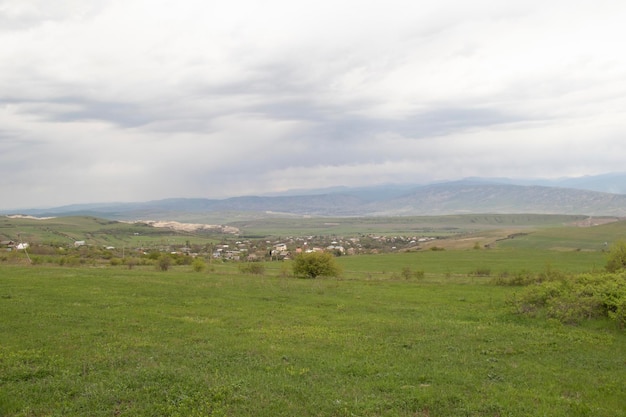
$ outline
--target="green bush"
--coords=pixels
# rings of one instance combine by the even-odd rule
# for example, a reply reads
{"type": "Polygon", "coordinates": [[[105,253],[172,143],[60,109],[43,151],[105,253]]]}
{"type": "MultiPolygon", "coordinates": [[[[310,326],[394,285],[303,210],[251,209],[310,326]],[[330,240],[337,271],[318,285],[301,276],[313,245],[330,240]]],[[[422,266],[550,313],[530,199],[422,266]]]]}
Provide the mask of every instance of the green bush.
{"type": "MultiPolygon", "coordinates": [[[[492,283],[497,285],[512,286],[527,286],[533,284],[537,284],[550,281],[561,281],[568,278],[567,274],[561,271],[553,269],[549,264],[541,273],[533,273],[527,270],[522,270],[512,274],[505,272],[499,274],[499,276],[493,279],[492,283]]],[[[478,272],[478,268],[474,273],[478,272]]]]}
{"type": "Polygon", "coordinates": [[[158,251],[154,251],[154,250],[147,255],[148,259],[157,261],[161,255],[162,254],[158,251]]]}
{"type": "Polygon", "coordinates": [[[133,269],[136,264],[137,266],[138,261],[137,258],[133,257],[127,257],[122,260],[122,264],[123,262],[128,268],[129,269],[133,269]]]}
{"type": "Polygon", "coordinates": [[[477,268],[472,271],[471,271],[469,275],[479,277],[487,277],[491,275],[491,269],[488,267],[477,267],[477,268]]]}
{"type": "Polygon", "coordinates": [[[195,272],[201,272],[205,270],[207,266],[206,262],[201,258],[195,258],[192,263],[192,267],[195,272]]]}
{"type": "Polygon", "coordinates": [[[623,297],[611,304],[612,308],[608,310],[607,314],[609,318],[616,322],[621,329],[626,328],[626,297],[623,297]]]}
{"type": "Polygon", "coordinates": [[[157,265],[158,267],[161,271],[168,271],[172,263],[172,259],[169,255],[164,253],[159,257],[157,265]]]}
{"type": "Polygon", "coordinates": [[[245,263],[241,263],[238,268],[241,273],[259,275],[263,275],[265,272],[265,267],[262,263],[256,262],[249,262],[245,263]]]}
{"type": "Polygon", "coordinates": [[[293,266],[293,274],[298,277],[313,278],[320,276],[336,277],[341,274],[341,270],[332,254],[324,252],[299,253],[294,259],[293,266]]]}
{"type": "Polygon", "coordinates": [[[492,283],[496,285],[509,286],[526,286],[539,281],[536,275],[529,271],[525,270],[522,270],[512,274],[507,271],[502,272],[497,277],[492,280],[492,283]]]}
{"type": "Polygon", "coordinates": [[[411,271],[410,267],[404,267],[402,270],[401,274],[406,280],[410,279],[412,275],[412,271],[411,271]]]}
{"type": "Polygon", "coordinates": [[[626,271],[618,274],[605,273],[599,274],[585,274],[574,276],[565,276],[560,279],[539,282],[528,286],[510,302],[514,307],[516,312],[533,316],[543,314],[547,317],[556,319],[563,323],[570,324],[577,324],[587,319],[606,317],[614,321],[621,328],[626,327],[626,271]]]}
{"type": "Polygon", "coordinates": [[[426,273],[422,270],[413,271],[410,267],[404,267],[401,272],[401,275],[404,279],[408,280],[414,278],[419,280],[424,278],[425,274],[426,273]]]}
{"type": "Polygon", "coordinates": [[[609,251],[606,267],[607,272],[615,272],[626,269],[626,241],[618,241],[612,245],[609,251]]]}

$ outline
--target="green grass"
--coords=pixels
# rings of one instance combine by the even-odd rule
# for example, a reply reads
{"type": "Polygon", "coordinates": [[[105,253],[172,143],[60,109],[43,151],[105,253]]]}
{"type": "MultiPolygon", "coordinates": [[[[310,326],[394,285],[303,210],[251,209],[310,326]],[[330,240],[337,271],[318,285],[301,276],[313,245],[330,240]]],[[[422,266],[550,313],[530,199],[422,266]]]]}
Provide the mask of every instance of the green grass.
{"type": "Polygon", "coordinates": [[[599,251],[607,249],[605,243],[609,245],[616,241],[626,239],[626,221],[620,221],[607,224],[590,227],[562,227],[542,228],[534,231],[528,235],[520,236],[499,243],[499,247],[515,249],[524,249],[528,248],[548,250],[571,250],[575,249],[599,251]]]}
{"type": "Polygon", "coordinates": [[[344,257],[337,258],[339,262],[343,267],[347,277],[378,277],[400,272],[404,267],[409,267],[414,270],[423,270],[427,276],[447,274],[455,276],[466,275],[479,268],[489,268],[492,275],[525,271],[537,273],[550,269],[554,269],[570,273],[580,273],[603,269],[606,263],[606,254],[601,252],[553,251],[529,249],[483,249],[479,250],[437,251],[428,251],[375,255],[344,257]]]}
{"type": "Polygon", "coordinates": [[[192,233],[152,227],[145,224],[120,222],[87,216],[77,216],[61,217],[39,220],[24,218],[11,218],[4,216],[0,216],[0,240],[11,240],[64,246],[73,244],[74,241],[82,240],[91,245],[101,246],[130,247],[155,247],[176,244],[181,245],[187,242],[200,244],[204,244],[215,241],[220,238],[206,233],[192,233]]]}
{"type": "Polygon", "coordinates": [[[541,227],[555,227],[583,220],[587,216],[561,215],[522,214],[472,214],[468,215],[421,216],[376,217],[312,218],[290,217],[271,217],[233,221],[228,224],[239,228],[245,233],[256,235],[278,235],[287,236],[294,235],[298,236],[307,235],[348,235],[365,234],[388,235],[448,236],[480,230],[487,230],[501,228],[512,228],[521,229],[541,227]]]}
{"type": "MultiPolygon", "coordinates": [[[[237,269],[223,264],[210,273],[193,273],[189,267],[159,273],[153,269],[0,267],[0,416],[477,416],[626,416],[626,335],[602,320],[575,327],[513,315],[505,303],[517,289],[493,286],[484,281],[441,276],[421,282],[387,279],[302,280],[273,276],[245,276],[233,272],[237,269]]],[[[443,252],[430,254],[428,271],[440,262],[462,271],[467,267],[443,252]]],[[[343,258],[344,266],[366,271],[377,262],[364,257],[343,258]]],[[[370,258],[399,267],[420,253],[370,258]]]]}

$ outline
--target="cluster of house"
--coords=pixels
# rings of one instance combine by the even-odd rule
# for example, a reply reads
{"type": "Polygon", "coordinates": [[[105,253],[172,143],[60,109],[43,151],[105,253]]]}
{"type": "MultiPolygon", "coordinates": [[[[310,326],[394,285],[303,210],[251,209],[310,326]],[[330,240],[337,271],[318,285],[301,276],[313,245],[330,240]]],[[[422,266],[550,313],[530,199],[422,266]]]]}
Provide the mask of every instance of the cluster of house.
{"type": "MultiPolygon", "coordinates": [[[[323,252],[329,252],[338,255],[353,255],[363,253],[377,253],[417,247],[437,238],[433,237],[413,236],[381,236],[369,234],[356,237],[322,236],[290,237],[284,237],[279,241],[260,240],[256,241],[246,240],[238,241],[226,239],[220,244],[212,247],[211,256],[216,259],[239,261],[282,260],[288,260],[300,253],[323,252]]],[[[203,249],[188,244],[184,246],[168,246],[166,250],[174,254],[199,256],[203,249]]],[[[0,249],[9,251],[29,248],[28,243],[21,243],[11,240],[0,241],[0,249]]],[[[84,240],[77,240],[72,243],[76,249],[89,244],[84,240]]],[[[115,247],[106,245],[105,250],[114,250],[115,247]]],[[[149,254],[142,248],[136,249],[144,254],[149,254]]]]}
{"type": "Polygon", "coordinates": [[[288,260],[300,253],[322,252],[327,251],[339,254],[354,254],[354,248],[346,249],[336,241],[332,241],[329,245],[321,246],[312,245],[307,242],[293,242],[291,239],[290,243],[274,243],[267,241],[262,245],[252,246],[250,242],[242,242],[238,241],[233,244],[225,244],[217,245],[212,254],[213,259],[234,260],[245,260],[252,261],[264,259],[281,260],[288,260]],[[264,249],[257,249],[262,246],[264,249]]]}
{"type": "Polygon", "coordinates": [[[26,243],[18,243],[14,241],[10,240],[3,240],[5,241],[0,241],[0,248],[4,248],[8,251],[17,250],[23,250],[28,248],[30,244],[26,243]]]}
{"type": "Polygon", "coordinates": [[[381,236],[369,235],[358,237],[330,239],[326,236],[315,236],[286,238],[284,242],[276,242],[266,241],[260,242],[240,241],[224,243],[215,247],[211,257],[216,259],[229,260],[243,260],[252,261],[265,259],[280,260],[288,260],[299,253],[322,252],[330,252],[337,255],[351,255],[362,253],[397,250],[401,248],[411,248],[438,239],[434,237],[412,236],[381,236]],[[370,242],[366,245],[363,240],[370,242]]]}

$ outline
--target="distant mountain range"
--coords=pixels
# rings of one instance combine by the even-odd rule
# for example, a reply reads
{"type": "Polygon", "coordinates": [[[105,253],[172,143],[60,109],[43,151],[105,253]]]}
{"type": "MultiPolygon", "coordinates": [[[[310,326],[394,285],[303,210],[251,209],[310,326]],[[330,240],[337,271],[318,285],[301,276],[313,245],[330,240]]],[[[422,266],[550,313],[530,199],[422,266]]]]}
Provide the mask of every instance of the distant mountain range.
{"type": "Polygon", "coordinates": [[[176,198],[137,203],[116,203],[82,204],[46,209],[21,210],[21,214],[41,216],[90,215],[112,219],[136,220],[141,219],[162,219],[177,220],[202,217],[210,213],[243,213],[259,215],[358,216],[389,216],[434,215],[472,213],[526,213],[549,214],[579,214],[595,216],[626,216],[626,174],[608,174],[603,176],[572,178],[557,180],[521,180],[482,178],[472,178],[451,182],[434,183],[425,185],[388,185],[352,188],[346,187],[312,190],[302,190],[266,196],[246,196],[223,199],[176,198]]]}

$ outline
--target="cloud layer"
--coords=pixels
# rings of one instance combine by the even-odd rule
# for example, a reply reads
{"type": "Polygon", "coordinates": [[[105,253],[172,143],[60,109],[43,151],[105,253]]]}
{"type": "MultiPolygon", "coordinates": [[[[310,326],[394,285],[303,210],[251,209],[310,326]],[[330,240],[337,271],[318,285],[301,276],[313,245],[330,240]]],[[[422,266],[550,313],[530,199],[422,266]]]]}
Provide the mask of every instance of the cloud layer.
{"type": "Polygon", "coordinates": [[[559,177],[622,171],[626,151],[626,60],[621,43],[626,37],[626,3],[611,1],[447,1],[436,2],[393,0],[364,2],[282,1],[125,0],[0,0],[0,208],[43,206],[95,201],[132,201],[170,197],[219,197],[312,187],[452,179],[469,176],[559,177]]]}

